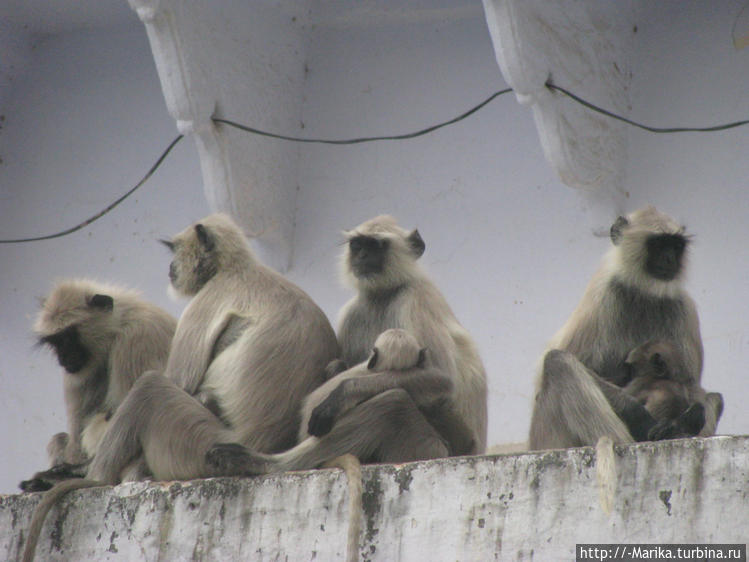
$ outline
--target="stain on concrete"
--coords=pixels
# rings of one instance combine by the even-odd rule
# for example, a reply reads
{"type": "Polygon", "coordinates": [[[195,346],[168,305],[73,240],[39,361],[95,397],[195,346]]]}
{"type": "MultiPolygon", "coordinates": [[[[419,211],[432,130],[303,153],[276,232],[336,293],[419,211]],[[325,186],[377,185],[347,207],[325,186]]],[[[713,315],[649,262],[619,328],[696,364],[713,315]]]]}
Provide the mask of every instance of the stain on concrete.
{"type": "Polygon", "coordinates": [[[362,506],[366,522],[365,540],[371,543],[379,533],[379,529],[376,525],[377,517],[381,510],[382,506],[383,490],[379,478],[375,475],[370,475],[368,479],[364,482],[364,487],[362,495],[362,506]]]}
{"type": "Polygon", "coordinates": [[[672,490],[663,490],[659,492],[659,497],[667,509],[667,514],[671,517],[671,505],[670,501],[672,494],[672,490]]]}
{"type": "Polygon", "coordinates": [[[396,472],[395,479],[399,486],[399,493],[401,494],[405,491],[410,491],[410,485],[413,480],[412,471],[413,467],[409,466],[405,466],[396,472]]]}

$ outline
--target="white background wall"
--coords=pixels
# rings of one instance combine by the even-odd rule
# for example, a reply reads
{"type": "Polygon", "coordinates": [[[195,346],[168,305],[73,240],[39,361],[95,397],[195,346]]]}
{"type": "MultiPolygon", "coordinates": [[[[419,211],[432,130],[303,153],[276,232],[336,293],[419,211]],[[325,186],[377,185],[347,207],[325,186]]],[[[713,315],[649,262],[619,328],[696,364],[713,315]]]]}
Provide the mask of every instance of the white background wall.
{"type": "MultiPolygon", "coordinates": [[[[718,430],[725,433],[747,433],[749,429],[749,382],[745,365],[749,360],[749,253],[745,244],[749,230],[749,126],[717,133],[690,133],[675,135],[656,135],[633,129],[629,131],[629,158],[624,187],[632,194],[631,205],[635,208],[649,202],[665,209],[684,222],[695,236],[691,250],[691,272],[688,285],[699,307],[705,354],[703,386],[723,392],[726,407],[718,430]]],[[[656,3],[642,2],[638,22],[632,95],[633,105],[632,117],[660,126],[681,125],[706,126],[749,118],[749,49],[734,50],[731,36],[738,14],[743,10],[743,28],[739,23],[738,32],[749,33],[746,1],[715,3],[671,0],[656,3]]]]}
{"type": "MultiPolygon", "coordinates": [[[[615,218],[614,209],[605,219],[574,191],[562,185],[543,159],[530,112],[506,95],[466,121],[420,139],[353,146],[301,146],[294,257],[288,276],[311,294],[332,320],[350,294],[336,281],[340,231],[379,213],[393,213],[406,228],[418,227],[428,247],[422,261],[448,299],[459,319],[476,338],[490,376],[490,443],[524,440],[528,427],[535,365],[548,339],[573,309],[608,242],[591,234],[615,218]]],[[[177,132],[167,113],[142,25],[134,20],[120,28],[70,32],[45,39],[24,53],[26,62],[0,93],[0,113],[6,116],[0,136],[0,239],[58,230],[93,214],[135,183],[177,132]]],[[[14,492],[17,482],[45,465],[44,447],[51,434],[64,428],[59,368],[51,354],[34,348],[30,329],[37,301],[60,276],[90,276],[138,287],[148,299],[178,311],[164,296],[168,255],[155,241],[207,213],[195,148],[187,138],[139,194],[87,229],[58,241],[0,247],[0,381],[1,385],[0,492],[14,492]]],[[[368,19],[316,24],[309,38],[302,116],[308,136],[348,137],[406,132],[455,116],[505,85],[498,70],[480,3],[448,12],[417,12],[402,23],[368,19]]],[[[749,397],[741,366],[747,363],[745,234],[748,128],[707,136],[656,136],[631,132],[626,187],[631,194],[626,211],[651,201],[684,221],[696,235],[689,286],[700,306],[706,350],[705,386],[725,393],[726,409],[720,430],[727,433],[745,433],[749,417],[742,405],[749,397]]],[[[749,50],[734,52],[730,45],[730,25],[741,6],[739,1],[723,3],[721,11],[695,1],[682,13],[673,2],[639,22],[635,64],[633,117],[669,124],[710,123],[749,116],[749,50]]]]}

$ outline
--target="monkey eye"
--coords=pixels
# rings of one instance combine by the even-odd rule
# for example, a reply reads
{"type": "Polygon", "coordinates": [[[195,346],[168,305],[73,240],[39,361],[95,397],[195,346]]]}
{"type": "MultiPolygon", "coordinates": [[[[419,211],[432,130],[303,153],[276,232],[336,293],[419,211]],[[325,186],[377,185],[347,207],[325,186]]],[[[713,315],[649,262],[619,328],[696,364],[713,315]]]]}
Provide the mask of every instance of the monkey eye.
{"type": "Polygon", "coordinates": [[[379,239],[367,236],[357,236],[349,239],[349,247],[351,252],[355,254],[365,251],[380,251],[386,249],[388,244],[388,241],[384,239],[379,239]]]}

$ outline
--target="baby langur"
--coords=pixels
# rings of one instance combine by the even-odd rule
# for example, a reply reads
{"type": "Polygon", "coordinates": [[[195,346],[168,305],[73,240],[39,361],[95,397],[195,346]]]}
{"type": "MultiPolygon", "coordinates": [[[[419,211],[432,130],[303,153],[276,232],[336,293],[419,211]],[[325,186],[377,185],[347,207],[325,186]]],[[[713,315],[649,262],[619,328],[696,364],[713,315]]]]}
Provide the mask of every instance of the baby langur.
{"type": "MultiPolygon", "coordinates": [[[[392,329],[382,333],[377,339],[365,369],[362,364],[339,374],[316,389],[305,399],[302,409],[302,422],[300,429],[299,440],[314,439],[308,431],[312,412],[340,386],[340,382],[355,377],[366,377],[373,373],[380,373],[386,371],[395,371],[402,376],[408,376],[408,370],[423,367],[426,349],[420,347],[414,337],[404,330],[392,329]]],[[[362,519],[362,486],[360,461],[354,455],[346,454],[325,462],[322,467],[339,467],[345,471],[348,483],[349,507],[349,521],[347,545],[347,561],[354,562],[359,559],[358,553],[362,519]]],[[[342,362],[334,360],[333,365],[341,366],[342,362]]]]}
{"type": "MultiPolygon", "coordinates": [[[[299,434],[299,442],[312,435],[323,435],[329,432],[335,420],[327,415],[328,408],[320,406],[327,401],[332,402],[343,401],[335,407],[335,414],[340,417],[357,404],[371,397],[377,387],[370,387],[366,393],[362,390],[344,400],[342,396],[344,392],[342,382],[355,378],[364,378],[364,383],[371,374],[392,371],[391,375],[406,376],[411,369],[423,369],[426,356],[426,349],[420,347],[415,338],[405,330],[391,329],[382,333],[377,339],[368,360],[337,374],[307,396],[302,405],[302,421],[299,434]]],[[[440,394],[452,386],[448,380],[440,377],[434,389],[440,394]]],[[[411,397],[417,401],[424,401],[425,397],[411,397]]],[[[335,361],[340,368],[344,363],[335,361]]]]}
{"type": "Polygon", "coordinates": [[[337,420],[354,407],[369,399],[396,386],[405,390],[429,423],[442,437],[450,455],[468,454],[475,447],[474,436],[469,428],[450,406],[450,396],[454,389],[453,381],[442,374],[425,370],[428,350],[420,346],[411,333],[401,329],[388,329],[378,336],[364,370],[364,362],[332,378],[306,398],[302,412],[302,427],[300,431],[300,442],[309,435],[322,436],[329,432],[337,420]],[[353,383],[343,382],[353,378],[360,379],[353,383]],[[371,373],[386,373],[378,378],[371,373]]]}
{"type": "MultiPolygon", "coordinates": [[[[625,363],[632,378],[623,391],[638,400],[659,423],[650,430],[649,438],[656,441],[663,432],[674,437],[686,437],[698,434],[702,430],[705,423],[705,407],[706,393],[689,373],[679,350],[673,342],[666,340],[651,340],[633,349],[626,358],[625,363]]],[[[720,407],[722,411],[722,401],[720,407]]]]}
{"type": "Polygon", "coordinates": [[[64,371],[63,380],[68,432],[54,435],[47,448],[51,469],[38,473],[32,479],[20,483],[23,491],[36,491],[48,489],[57,481],[85,473],[85,465],[97,452],[101,438],[113,414],[139,376],[146,370],[164,368],[177,321],[165,311],[142,300],[136,292],[87,280],[66,280],[58,283],[44,300],[33,329],[40,344],[52,349],[64,371]]]}

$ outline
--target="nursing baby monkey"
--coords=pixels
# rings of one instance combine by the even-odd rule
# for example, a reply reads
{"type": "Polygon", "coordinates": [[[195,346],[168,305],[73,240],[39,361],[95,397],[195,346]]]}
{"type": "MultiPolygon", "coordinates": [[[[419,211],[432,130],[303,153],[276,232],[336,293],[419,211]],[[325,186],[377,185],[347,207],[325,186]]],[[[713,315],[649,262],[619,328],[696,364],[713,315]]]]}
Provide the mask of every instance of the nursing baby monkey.
{"type": "MultiPolygon", "coordinates": [[[[670,340],[651,340],[639,346],[630,352],[625,361],[631,380],[623,387],[623,391],[637,400],[661,424],[654,426],[649,435],[650,440],[659,440],[664,434],[673,437],[686,437],[698,434],[702,430],[705,423],[705,404],[708,400],[708,395],[689,373],[678,347],[670,340]]],[[[718,417],[722,410],[722,402],[719,402],[718,417]]]]}

